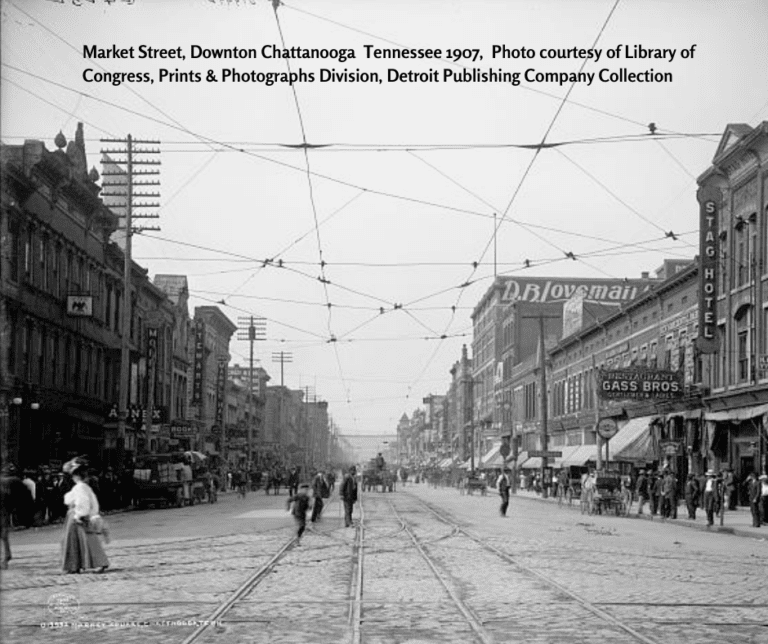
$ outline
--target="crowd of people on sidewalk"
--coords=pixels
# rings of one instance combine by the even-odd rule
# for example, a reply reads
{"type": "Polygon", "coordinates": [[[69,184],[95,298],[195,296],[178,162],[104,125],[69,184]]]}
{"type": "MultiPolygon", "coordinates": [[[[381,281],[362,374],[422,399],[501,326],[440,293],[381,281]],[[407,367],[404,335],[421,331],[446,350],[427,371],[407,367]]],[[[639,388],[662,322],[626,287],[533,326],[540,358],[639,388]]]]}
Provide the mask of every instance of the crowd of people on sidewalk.
{"type": "Polygon", "coordinates": [[[62,540],[61,561],[62,570],[66,573],[79,573],[88,569],[103,573],[110,565],[101,541],[109,542],[109,529],[101,514],[102,508],[94,488],[97,479],[89,474],[87,460],[76,458],[64,464],[61,472],[54,473],[43,471],[36,477],[28,469],[19,476],[14,465],[5,465],[0,473],[0,539],[2,543],[2,568],[7,568],[12,556],[9,534],[14,525],[29,526],[60,522],[64,524],[62,540]]]}
{"type": "MultiPolygon", "coordinates": [[[[626,500],[627,513],[637,503],[635,515],[645,515],[646,506],[649,516],[675,520],[683,503],[689,520],[697,520],[697,510],[703,510],[707,525],[712,526],[720,512],[736,510],[739,503],[749,505],[753,528],[768,524],[768,475],[752,472],[741,483],[730,468],[717,472],[711,469],[700,475],[689,473],[682,483],[672,469],[665,467],[659,469],[640,469],[621,476],[617,492],[626,500]]],[[[464,492],[469,480],[497,490],[501,498],[500,515],[505,516],[512,491],[530,492],[557,498],[565,495],[571,485],[568,474],[564,469],[542,478],[540,470],[522,469],[515,476],[509,468],[471,472],[463,470],[426,469],[415,471],[416,478],[428,481],[431,487],[452,487],[464,492]]],[[[581,484],[582,488],[598,475],[594,468],[584,468],[581,484]]]]}

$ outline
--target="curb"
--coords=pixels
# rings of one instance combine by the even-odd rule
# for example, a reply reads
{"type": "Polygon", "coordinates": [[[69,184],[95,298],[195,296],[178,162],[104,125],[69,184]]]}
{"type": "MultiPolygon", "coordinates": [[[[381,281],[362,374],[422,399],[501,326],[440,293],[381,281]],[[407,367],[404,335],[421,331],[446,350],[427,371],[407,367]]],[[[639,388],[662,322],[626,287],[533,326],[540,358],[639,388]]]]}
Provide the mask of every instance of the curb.
{"type": "MultiPolygon", "coordinates": [[[[717,525],[711,526],[704,524],[698,524],[686,519],[671,519],[673,525],[710,533],[721,533],[744,538],[749,538],[757,540],[766,540],[768,537],[768,530],[764,536],[755,534],[740,527],[722,526],[717,525]]],[[[548,504],[552,504],[556,503],[556,499],[543,499],[539,497],[533,497],[526,495],[522,496],[517,494],[511,494],[510,498],[526,499],[530,501],[548,504]]],[[[632,514],[623,518],[637,519],[649,521],[654,521],[653,515],[640,515],[632,514]]],[[[578,506],[562,506],[578,510],[578,506]]],[[[660,518],[658,522],[667,523],[667,520],[662,520],[660,518]]]]}

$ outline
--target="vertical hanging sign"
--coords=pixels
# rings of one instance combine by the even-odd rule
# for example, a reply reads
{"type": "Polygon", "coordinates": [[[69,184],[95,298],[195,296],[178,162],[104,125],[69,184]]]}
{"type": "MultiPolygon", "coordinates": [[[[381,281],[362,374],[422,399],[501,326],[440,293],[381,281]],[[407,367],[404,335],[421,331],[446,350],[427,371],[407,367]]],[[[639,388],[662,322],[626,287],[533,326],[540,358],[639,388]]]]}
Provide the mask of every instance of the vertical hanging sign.
{"type": "Polygon", "coordinates": [[[697,198],[700,204],[699,302],[699,335],[697,341],[698,350],[702,353],[709,354],[718,351],[717,316],[717,285],[720,271],[719,260],[719,216],[720,190],[713,187],[700,187],[697,193],[697,198]]]}
{"type": "Polygon", "coordinates": [[[219,359],[217,367],[216,396],[216,414],[215,421],[218,425],[223,427],[224,423],[224,413],[226,397],[226,387],[227,361],[223,359],[219,359]]]}
{"type": "Polygon", "coordinates": [[[203,398],[203,376],[205,356],[204,351],[205,327],[203,320],[197,320],[195,327],[193,375],[192,400],[190,404],[197,405],[201,405],[203,398]]]}

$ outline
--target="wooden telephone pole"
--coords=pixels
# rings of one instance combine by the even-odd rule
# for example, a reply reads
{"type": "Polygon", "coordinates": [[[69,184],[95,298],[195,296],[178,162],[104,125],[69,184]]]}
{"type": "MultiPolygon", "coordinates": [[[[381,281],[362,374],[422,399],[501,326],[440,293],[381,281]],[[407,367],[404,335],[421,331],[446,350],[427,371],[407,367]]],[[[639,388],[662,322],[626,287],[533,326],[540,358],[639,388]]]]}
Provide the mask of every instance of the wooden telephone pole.
{"type": "MultiPolygon", "coordinates": [[[[156,219],[160,216],[144,210],[158,208],[160,203],[146,203],[145,199],[157,199],[160,195],[156,192],[138,192],[134,188],[146,186],[158,186],[160,181],[140,179],[159,175],[160,160],[143,160],[144,155],[159,155],[160,149],[139,149],[134,145],[159,145],[160,141],[134,139],[130,134],[124,139],[101,139],[102,143],[120,144],[116,149],[102,149],[102,191],[99,195],[105,199],[105,204],[124,220],[122,228],[125,232],[123,288],[123,305],[121,327],[121,351],[117,438],[117,469],[120,474],[124,470],[126,431],[129,397],[131,324],[133,311],[131,294],[132,246],[132,234],[147,230],[160,230],[159,226],[134,226],[133,219],[156,219]],[[145,170],[135,170],[136,165],[155,166],[145,170]],[[140,214],[134,213],[138,208],[140,214]]],[[[141,350],[141,338],[136,338],[136,346],[141,350]]],[[[148,434],[151,426],[151,417],[147,421],[148,434]]]]}

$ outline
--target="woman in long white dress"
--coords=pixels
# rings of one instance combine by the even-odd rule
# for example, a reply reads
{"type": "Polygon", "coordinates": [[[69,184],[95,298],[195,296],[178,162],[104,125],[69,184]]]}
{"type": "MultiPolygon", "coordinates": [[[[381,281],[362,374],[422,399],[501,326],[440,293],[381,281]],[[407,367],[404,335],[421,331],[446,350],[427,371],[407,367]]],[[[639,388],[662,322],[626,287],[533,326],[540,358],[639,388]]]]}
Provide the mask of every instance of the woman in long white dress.
{"type": "Polygon", "coordinates": [[[62,546],[62,566],[65,573],[77,573],[87,569],[95,569],[99,572],[104,572],[110,564],[101,543],[102,527],[103,523],[99,514],[99,505],[96,495],[84,479],[87,469],[84,462],[74,459],[63,466],[65,471],[71,475],[75,484],[73,488],[64,495],[64,502],[68,507],[62,546]]]}

